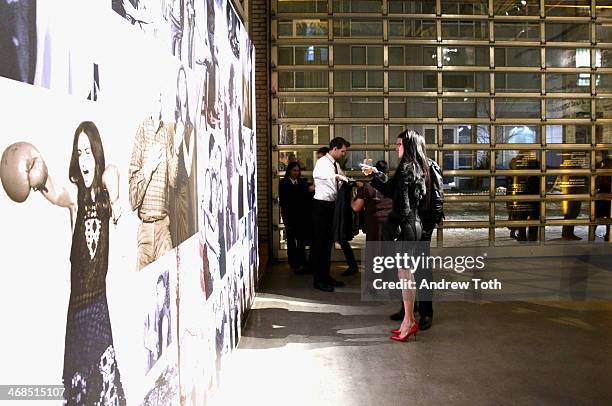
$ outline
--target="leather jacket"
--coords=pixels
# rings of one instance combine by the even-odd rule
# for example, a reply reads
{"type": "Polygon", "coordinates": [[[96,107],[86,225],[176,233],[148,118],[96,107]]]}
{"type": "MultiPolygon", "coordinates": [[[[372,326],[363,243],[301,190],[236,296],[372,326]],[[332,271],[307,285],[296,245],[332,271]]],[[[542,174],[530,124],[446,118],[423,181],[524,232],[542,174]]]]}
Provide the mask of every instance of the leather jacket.
{"type": "Polygon", "coordinates": [[[388,225],[392,226],[397,229],[395,238],[401,238],[402,235],[406,235],[405,229],[409,224],[414,227],[414,223],[419,223],[419,229],[421,229],[420,221],[418,210],[420,202],[426,195],[426,188],[424,174],[417,174],[412,163],[402,162],[392,177],[380,172],[374,174],[371,185],[387,197],[392,199],[393,205],[387,221],[388,225]]]}

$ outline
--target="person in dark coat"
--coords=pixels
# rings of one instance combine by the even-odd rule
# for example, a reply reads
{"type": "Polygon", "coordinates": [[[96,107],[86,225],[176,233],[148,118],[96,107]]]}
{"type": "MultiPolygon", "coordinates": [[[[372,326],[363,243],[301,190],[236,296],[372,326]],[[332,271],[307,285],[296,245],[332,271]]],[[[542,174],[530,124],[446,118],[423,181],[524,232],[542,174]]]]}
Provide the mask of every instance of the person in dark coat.
{"type": "MultiPolygon", "coordinates": [[[[604,175],[604,176],[596,176],[596,194],[608,194],[612,193],[612,177],[604,175]]],[[[595,209],[596,219],[610,218],[610,199],[601,199],[595,201],[595,209]]],[[[607,151],[602,151],[603,155],[601,162],[597,162],[596,169],[612,169],[612,160],[607,155],[607,151]]],[[[606,232],[604,237],[605,241],[610,241],[610,224],[605,225],[606,232]]]]}
{"type": "Polygon", "coordinates": [[[307,273],[309,268],[306,259],[305,250],[305,243],[308,237],[308,230],[310,218],[310,200],[312,199],[311,186],[305,179],[301,178],[301,170],[298,162],[291,162],[287,167],[284,177],[279,181],[279,195],[281,214],[285,228],[287,243],[287,250],[288,260],[291,267],[296,273],[307,273]]]}
{"type": "MultiPolygon", "coordinates": [[[[352,203],[353,211],[358,212],[365,209],[365,219],[366,241],[381,241],[383,227],[391,210],[393,203],[392,199],[386,197],[380,192],[368,183],[365,183],[357,189],[357,195],[352,203]]],[[[380,160],[375,165],[378,171],[388,174],[388,165],[386,161],[380,160]]]]}

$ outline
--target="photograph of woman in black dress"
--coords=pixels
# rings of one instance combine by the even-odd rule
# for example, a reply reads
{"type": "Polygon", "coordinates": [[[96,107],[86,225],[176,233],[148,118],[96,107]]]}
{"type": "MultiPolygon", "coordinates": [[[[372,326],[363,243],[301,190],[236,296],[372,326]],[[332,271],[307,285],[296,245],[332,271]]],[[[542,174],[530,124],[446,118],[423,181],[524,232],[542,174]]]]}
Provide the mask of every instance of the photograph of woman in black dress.
{"type": "Polygon", "coordinates": [[[70,209],[73,217],[76,211],[76,219],[73,224],[73,233],[70,257],[71,265],[71,288],[66,327],[63,378],[65,388],[64,397],[69,405],[116,404],[126,404],[115,352],[106,294],[106,277],[108,269],[109,247],[109,220],[118,221],[117,199],[118,195],[118,174],[113,166],[106,169],[104,151],[98,129],[93,122],[86,121],[81,123],[75,131],[69,169],[69,179],[77,188],[76,200],[66,188],[57,189],[51,177],[47,178],[46,189],[41,192],[51,203],[70,209]]]}

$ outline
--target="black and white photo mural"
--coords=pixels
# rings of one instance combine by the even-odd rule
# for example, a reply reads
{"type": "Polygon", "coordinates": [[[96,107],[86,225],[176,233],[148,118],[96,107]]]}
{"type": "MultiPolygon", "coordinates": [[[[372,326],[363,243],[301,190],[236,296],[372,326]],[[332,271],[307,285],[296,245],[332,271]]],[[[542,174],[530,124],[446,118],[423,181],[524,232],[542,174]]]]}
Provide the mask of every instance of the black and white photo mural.
{"type": "Polygon", "coordinates": [[[5,118],[0,150],[0,209],[4,234],[0,299],[5,322],[11,326],[0,349],[3,382],[40,383],[63,386],[63,399],[66,404],[202,405],[210,401],[221,377],[224,359],[238,345],[245,314],[254,300],[258,264],[254,89],[254,48],[236,11],[228,0],[107,0],[80,1],[0,0],[0,100],[5,118]],[[24,359],[37,360],[33,369],[24,359]]]}

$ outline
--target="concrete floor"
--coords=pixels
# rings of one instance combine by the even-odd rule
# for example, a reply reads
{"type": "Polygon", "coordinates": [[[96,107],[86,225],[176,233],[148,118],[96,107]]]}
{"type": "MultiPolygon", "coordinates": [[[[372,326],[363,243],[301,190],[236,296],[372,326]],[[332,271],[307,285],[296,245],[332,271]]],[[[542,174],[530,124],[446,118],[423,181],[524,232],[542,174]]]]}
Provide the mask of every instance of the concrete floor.
{"type": "Polygon", "coordinates": [[[224,405],[426,405],[452,404],[467,405],[519,404],[542,405],[575,404],[612,404],[612,302],[442,302],[434,304],[435,314],[433,329],[419,333],[416,341],[398,343],[390,341],[388,330],[399,326],[387,317],[398,308],[394,303],[360,302],[359,275],[342,279],[338,265],[333,272],[334,276],[347,282],[347,286],[331,294],[312,290],[310,276],[294,276],[285,264],[276,264],[265,275],[238,349],[225,361],[221,384],[212,403],[224,405]]]}

